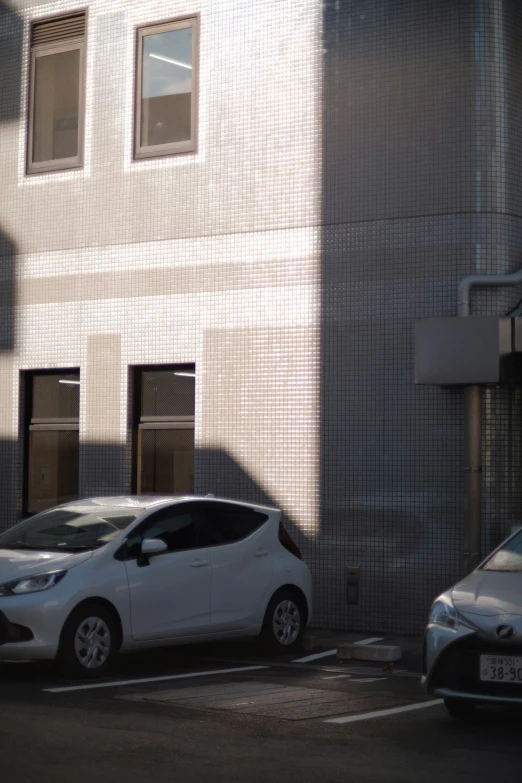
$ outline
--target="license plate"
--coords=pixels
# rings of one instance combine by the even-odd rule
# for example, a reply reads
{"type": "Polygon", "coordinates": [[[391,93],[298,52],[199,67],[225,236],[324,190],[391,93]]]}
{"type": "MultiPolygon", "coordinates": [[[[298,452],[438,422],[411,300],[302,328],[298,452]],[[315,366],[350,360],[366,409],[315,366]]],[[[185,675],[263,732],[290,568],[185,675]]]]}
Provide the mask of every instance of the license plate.
{"type": "Polygon", "coordinates": [[[522,683],[522,657],[480,655],[480,680],[483,681],[503,683],[522,683]]]}

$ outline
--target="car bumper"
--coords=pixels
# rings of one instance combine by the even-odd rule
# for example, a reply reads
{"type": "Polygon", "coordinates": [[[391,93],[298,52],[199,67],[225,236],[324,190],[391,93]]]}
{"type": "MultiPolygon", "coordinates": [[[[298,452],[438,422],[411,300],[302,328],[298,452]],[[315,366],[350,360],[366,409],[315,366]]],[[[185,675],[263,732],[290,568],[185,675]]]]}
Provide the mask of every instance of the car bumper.
{"type": "Polygon", "coordinates": [[[4,614],[0,611],[0,645],[12,643],[21,643],[33,640],[34,636],[31,630],[25,626],[10,622],[4,614]]]}
{"type": "Polygon", "coordinates": [[[488,703],[508,705],[522,705],[522,697],[512,696],[493,695],[481,693],[476,693],[446,688],[435,688],[432,693],[444,699],[449,698],[456,698],[471,701],[475,703],[488,703]]]}
{"type": "Polygon", "coordinates": [[[482,654],[522,656],[522,648],[516,645],[498,644],[485,638],[481,638],[477,632],[470,629],[461,628],[460,632],[428,627],[425,638],[424,651],[424,668],[422,682],[426,693],[444,698],[458,698],[477,702],[503,704],[522,704],[522,684],[511,684],[481,681],[480,676],[480,658],[482,654]]]}
{"type": "Polygon", "coordinates": [[[459,626],[458,630],[446,629],[436,625],[429,625],[425,631],[423,657],[423,682],[426,688],[429,688],[430,681],[434,670],[438,662],[443,654],[447,649],[474,634],[474,631],[464,626],[459,626]]]}
{"type": "Polygon", "coordinates": [[[59,601],[51,599],[49,595],[43,593],[17,597],[0,598],[0,660],[32,660],[53,659],[57,654],[61,629],[67,615],[67,607],[59,601]]]}

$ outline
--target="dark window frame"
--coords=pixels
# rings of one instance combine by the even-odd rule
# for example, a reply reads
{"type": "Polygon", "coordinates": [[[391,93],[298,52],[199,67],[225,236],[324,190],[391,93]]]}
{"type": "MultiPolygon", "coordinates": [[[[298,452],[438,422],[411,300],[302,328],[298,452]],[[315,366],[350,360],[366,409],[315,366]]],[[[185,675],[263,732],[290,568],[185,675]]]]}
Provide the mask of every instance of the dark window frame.
{"type": "Polygon", "coordinates": [[[155,158],[162,158],[167,156],[193,154],[197,153],[199,104],[199,40],[200,16],[197,12],[189,16],[173,19],[136,27],[135,69],[134,90],[133,147],[133,161],[155,158]],[[143,43],[143,38],[147,35],[152,35],[162,32],[167,32],[178,29],[185,29],[190,26],[193,30],[192,51],[192,77],[193,81],[191,107],[191,138],[187,141],[141,147],[141,114],[143,43]]]}
{"type": "Polygon", "coordinates": [[[22,472],[22,517],[33,516],[36,512],[28,512],[29,498],[29,473],[30,451],[30,431],[79,431],[79,418],[55,418],[45,419],[32,417],[34,380],[35,376],[67,374],[77,374],[80,379],[81,373],[79,366],[72,368],[56,368],[41,370],[22,370],[23,381],[20,385],[23,391],[23,413],[24,417],[22,439],[23,447],[22,472]]]}
{"type": "Polygon", "coordinates": [[[224,546],[233,546],[238,543],[245,541],[263,527],[269,519],[268,515],[249,506],[238,503],[234,503],[224,500],[222,501],[208,498],[203,500],[197,501],[197,538],[200,543],[203,534],[203,519],[206,511],[218,510],[226,514],[229,509],[238,513],[247,511],[259,516],[260,520],[258,525],[246,534],[231,541],[224,541],[213,543],[201,543],[199,547],[207,549],[224,546]]]}
{"type": "Polygon", "coordinates": [[[122,546],[115,554],[115,558],[121,560],[134,560],[140,557],[141,552],[132,551],[129,546],[129,540],[133,538],[139,537],[141,542],[147,537],[147,533],[154,524],[157,517],[169,512],[173,516],[188,514],[192,515],[194,545],[186,548],[174,550],[167,550],[153,557],[159,557],[167,555],[173,555],[182,552],[186,552],[193,551],[204,548],[199,543],[199,519],[196,505],[192,503],[173,503],[155,510],[132,529],[122,546]]]}
{"type": "Polygon", "coordinates": [[[131,560],[139,558],[140,552],[130,550],[128,540],[139,536],[141,542],[147,537],[147,533],[154,524],[156,518],[165,514],[173,516],[188,514],[192,515],[193,531],[193,545],[182,549],[168,550],[157,555],[159,557],[183,552],[212,549],[225,546],[232,546],[245,541],[259,531],[269,519],[269,515],[245,505],[223,501],[207,499],[197,499],[192,501],[170,504],[156,510],[140,522],[129,534],[126,540],[115,555],[116,559],[131,560]],[[225,541],[214,543],[205,543],[202,538],[205,511],[209,508],[220,508],[226,513],[227,509],[234,508],[239,512],[248,511],[260,516],[260,523],[248,533],[232,541],[225,541]]]}
{"type": "Polygon", "coordinates": [[[77,169],[82,169],[84,161],[84,147],[86,98],[86,49],[88,22],[88,9],[80,8],[69,12],[38,19],[31,22],[30,27],[30,39],[34,27],[44,22],[69,18],[76,15],[83,14],[85,18],[85,32],[83,36],[48,44],[30,44],[29,71],[29,86],[27,98],[26,168],[26,174],[30,175],[77,169]],[[75,157],[38,162],[33,161],[35,82],[36,58],[77,49],[80,53],[79,58],[79,93],[78,116],[78,153],[75,157]]]}
{"type": "Polygon", "coordinates": [[[141,494],[141,473],[142,431],[147,430],[190,429],[195,429],[195,416],[141,416],[142,392],[142,381],[143,373],[149,371],[161,371],[170,372],[177,371],[196,372],[196,363],[177,363],[170,364],[135,365],[132,369],[132,398],[133,402],[132,441],[132,466],[131,491],[135,494],[141,494]]]}

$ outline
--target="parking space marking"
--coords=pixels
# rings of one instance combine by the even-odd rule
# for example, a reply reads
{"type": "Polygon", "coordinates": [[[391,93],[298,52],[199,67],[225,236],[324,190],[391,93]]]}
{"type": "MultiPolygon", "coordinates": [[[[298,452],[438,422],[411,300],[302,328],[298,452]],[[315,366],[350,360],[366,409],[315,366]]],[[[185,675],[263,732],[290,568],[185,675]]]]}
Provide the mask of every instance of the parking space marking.
{"type": "MultiPolygon", "coordinates": [[[[278,668],[299,669],[311,671],[315,671],[333,674],[351,674],[368,675],[383,674],[383,668],[374,665],[362,666],[345,666],[323,665],[325,666],[302,664],[297,661],[287,662],[269,659],[268,666],[278,668]]],[[[205,659],[210,662],[231,663],[246,665],[253,664],[263,665],[267,663],[259,660],[251,660],[214,657],[209,656],[205,659]]],[[[395,669],[391,672],[386,672],[386,677],[408,677],[420,680],[422,673],[395,669]]]]}
{"type": "Polygon", "coordinates": [[[116,681],[110,682],[95,682],[83,685],[70,686],[54,688],[45,688],[43,692],[54,693],[61,693],[75,691],[117,687],[150,683],[210,676],[265,669],[270,669],[269,665],[256,665],[249,666],[212,670],[200,672],[190,672],[182,674],[116,681]]]}
{"type": "MultiPolygon", "coordinates": [[[[374,666],[351,666],[344,671],[353,674],[383,674],[383,668],[374,666]]],[[[412,677],[416,679],[421,679],[421,672],[412,672],[404,670],[394,670],[391,672],[387,672],[387,676],[412,677]]]]}
{"type": "Polygon", "coordinates": [[[323,680],[332,680],[346,678],[351,678],[352,675],[348,674],[340,674],[338,675],[333,675],[320,678],[323,680]]]}
{"type": "Polygon", "coordinates": [[[351,674],[343,674],[339,675],[335,675],[321,678],[323,680],[333,680],[337,679],[348,678],[354,683],[372,683],[381,681],[389,679],[386,677],[377,677],[379,678],[371,677],[367,677],[354,679],[351,674]]]}
{"type": "Polygon", "coordinates": [[[300,658],[293,660],[292,663],[305,663],[334,655],[337,653],[337,648],[328,651],[324,651],[319,653],[313,654],[300,658]]]}
{"type": "Polygon", "coordinates": [[[379,718],[410,711],[422,709],[443,704],[443,700],[439,699],[437,700],[427,701],[408,705],[370,712],[366,713],[327,719],[325,722],[335,724],[343,724],[379,718]]]}
{"type": "Polygon", "coordinates": [[[363,677],[365,678],[356,679],[352,679],[352,682],[361,683],[370,683],[382,681],[388,679],[385,677],[376,678],[368,677],[363,677]]]}
{"type": "MultiPolygon", "coordinates": [[[[268,665],[272,667],[294,669],[292,670],[300,669],[306,671],[317,671],[335,673],[344,673],[351,670],[344,667],[329,665],[320,666],[304,664],[298,663],[296,666],[296,661],[283,661],[268,659],[268,665]]],[[[207,657],[206,660],[214,662],[242,664],[243,665],[257,664],[262,665],[267,663],[267,661],[249,659],[238,659],[215,657],[207,657]]],[[[375,667],[371,669],[374,671],[375,667]]]]}

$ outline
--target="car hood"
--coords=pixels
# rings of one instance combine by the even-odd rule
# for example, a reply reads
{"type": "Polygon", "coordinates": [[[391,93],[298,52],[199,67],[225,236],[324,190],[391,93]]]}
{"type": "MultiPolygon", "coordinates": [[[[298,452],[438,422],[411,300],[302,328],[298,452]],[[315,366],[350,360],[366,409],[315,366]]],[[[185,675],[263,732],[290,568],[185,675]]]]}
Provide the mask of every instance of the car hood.
{"type": "Polygon", "coordinates": [[[20,550],[0,549],[0,584],[14,580],[25,576],[63,569],[69,569],[89,559],[92,555],[92,550],[76,553],[20,550]]]}
{"type": "Polygon", "coordinates": [[[456,609],[465,614],[471,614],[489,617],[501,615],[522,616],[522,573],[489,571],[482,570],[474,572],[453,588],[452,593],[452,599],[456,609]]]}

